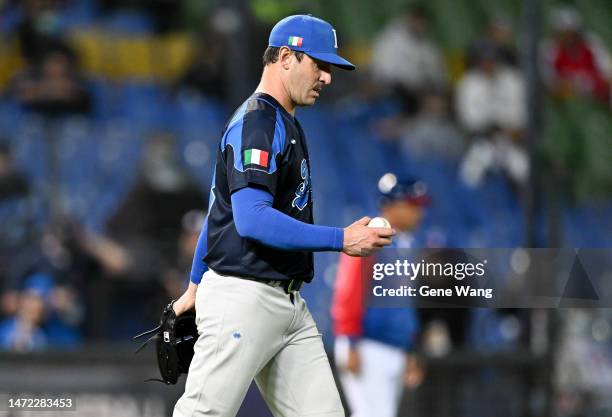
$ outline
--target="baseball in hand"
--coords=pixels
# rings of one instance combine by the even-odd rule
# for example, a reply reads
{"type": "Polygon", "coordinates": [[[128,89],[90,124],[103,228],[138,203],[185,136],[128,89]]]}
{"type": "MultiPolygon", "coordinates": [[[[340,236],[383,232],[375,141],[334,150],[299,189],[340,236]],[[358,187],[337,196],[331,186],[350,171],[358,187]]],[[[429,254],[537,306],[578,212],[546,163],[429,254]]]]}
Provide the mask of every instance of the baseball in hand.
{"type": "Polygon", "coordinates": [[[375,217],[370,220],[370,221],[367,226],[369,227],[378,228],[391,228],[391,226],[388,220],[382,217],[375,217]]]}

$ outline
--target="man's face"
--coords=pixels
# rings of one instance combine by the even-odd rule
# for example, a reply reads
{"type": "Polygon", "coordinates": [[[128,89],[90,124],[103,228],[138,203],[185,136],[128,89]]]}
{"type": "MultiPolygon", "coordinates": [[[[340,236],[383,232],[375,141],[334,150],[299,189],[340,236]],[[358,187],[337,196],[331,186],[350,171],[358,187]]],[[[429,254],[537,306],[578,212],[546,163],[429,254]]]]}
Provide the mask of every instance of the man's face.
{"type": "Polygon", "coordinates": [[[423,16],[416,14],[411,14],[407,17],[408,25],[413,34],[420,36],[424,35],[427,31],[428,24],[427,19],[423,16]]]}
{"type": "Polygon", "coordinates": [[[33,291],[26,291],[21,295],[20,300],[18,314],[21,320],[31,325],[38,325],[42,320],[44,316],[44,306],[45,308],[44,299],[39,294],[33,291]]]}
{"type": "Polygon", "coordinates": [[[393,227],[400,231],[408,231],[416,229],[422,221],[423,215],[423,208],[420,206],[404,200],[399,200],[386,205],[382,210],[382,215],[390,221],[393,227]]]}
{"type": "Polygon", "coordinates": [[[310,106],[314,104],[324,86],[331,84],[331,65],[312,58],[304,54],[300,63],[293,53],[288,76],[287,89],[291,100],[298,106],[310,106]]]}
{"type": "Polygon", "coordinates": [[[480,60],[479,66],[482,71],[488,75],[491,76],[495,75],[497,68],[497,63],[495,59],[493,58],[485,58],[480,60]]]}
{"type": "Polygon", "coordinates": [[[70,70],[70,62],[68,58],[64,55],[60,53],[53,53],[45,58],[43,65],[42,71],[46,78],[56,79],[61,78],[65,78],[69,76],[70,70]]]}

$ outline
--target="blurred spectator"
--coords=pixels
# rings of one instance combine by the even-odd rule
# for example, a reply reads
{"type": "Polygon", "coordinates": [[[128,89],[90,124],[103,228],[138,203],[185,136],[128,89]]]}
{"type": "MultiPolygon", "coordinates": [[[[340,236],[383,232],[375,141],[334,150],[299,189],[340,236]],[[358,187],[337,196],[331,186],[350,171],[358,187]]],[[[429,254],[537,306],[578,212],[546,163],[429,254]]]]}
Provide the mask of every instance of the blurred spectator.
{"type": "Polygon", "coordinates": [[[499,59],[497,46],[487,41],[480,46],[475,67],[466,72],[464,76],[460,79],[457,87],[456,108],[459,120],[466,131],[473,135],[486,134],[494,130],[516,131],[522,129],[525,123],[524,84],[521,75],[515,70],[504,65],[499,59]]]}
{"type": "Polygon", "coordinates": [[[6,289],[0,293],[0,318],[13,315],[17,310],[19,302],[19,295],[18,291],[10,289],[6,289]]]}
{"type": "Polygon", "coordinates": [[[58,44],[42,53],[41,59],[24,72],[16,76],[12,86],[12,92],[25,107],[48,116],[54,116],[75,113],[88,114],[91,110],[91,96],[84,80],[79,73],[77,57],[71,49],[64,45],[58,44]]]}
{"type": "Polygon", "coordinates": [[[124,250],[127,256],[126,270],[121,271],[132,279],[160,279],[160,273],[169,265],[175,264],[177,253],[176,243],[181,233],[180,222],[183,214],[195,207],[206,207],[206,201],[201,191],[191,179],[180,161],[175,136],[164,132],[158,132],[149,141],[143,155],[138,178],[125,200],[107,223],[108,236],[124,250]]]}
{"type": "Polygon", "coordinates": [[[27,238],[27,234],[32,225],[33,219],[32,199],[30,193],[30,186],[28,178],[15,167],[10,146],[0,139],[0,221],[11,227],[4,227],[0,229],[0,280],[10,268],[8,260],[14,262],[14,257],[9,254],[14,251],[21,252],[20,247],[27,238]]]}
{"type": "Polygon", "coordinates": [[[559,415],[572,416],[605,414],[609,410],[610,398],[609,394],[612,389],[612,353],[609,348],[612,341],[612,333],[611,328],[612,318],[608,309],[565,309],[559,313],[561,317],[557,350],[554,358],[556,362],[554,380],[557,398],[556,399],[559,415]]]}
{"type": "Polygon", "coordinates": [[[50,48],[60,43],[62,29],[59,17],[60,8],[67,2],[63,0],[22,0],[23,19],[17,30],[20,43],[21,51],[25,59],[31,64],[35,62],[40,61],[50,48]]]}
{"type": "Polygon", "coordinates": [[[564,98],[575,96],[590,96],[609,105],[610,101],[610,80],[612,80],[612,59],[600,39],[596,36],[583,30],[580,16],[576,10],[570,7],[557,8],[552,14],[551,18],[555,36],[545,47],[546,70],[552,90],[558,96],[564,98]]]}
{"type": "Polygon", "coordinates": [[[413,113],[417,110],[418,98],[423,86],[443,87],[447,81],[446,68],[439,49],[428,36],[429,12],[422,6],[414,6],[389,23],[375,39],[373,45],[370,66],[374,79],[391,88],[402,100],[407,113],[413,113]]]}
{"type": "Polygon", "coordinates": [[[458,84],[456,95],[456,109],[460,123],[474,140],[463,161],[460,174],[463,180],[470,186],[478,186],[488,172],[498,170],[504,172],[514,184],[519,184],[526,180],[529,170],[527,154],[519,143],[526,119],[525,98],[525,85],[519,72],[505,65],[499,61],[497,46],[490,42],[484,42],[479,49],[476,66],[467,71],[458,84]]]}
{"type": "Polygon", "coordinates": [[[18,292],[17,306],[14,315],[0,324],[0,347],[5,350],[24,351],[39,350],[46,347],[74,347],[80,342],[80,336],[77,329],[84,317],[82,305],[73,290],[67,286],[58,286],[50,276],[40,273],[35,273],[25,279],[22,291],[18,292]]]}
{"type": "Polygon", "coordinates": [[[110,275],[124,270],[127,263],[127,255],[120,244],[100,234],[87,230],[69,218],[57,219],[46,227],[40,240],[41,259],[35,262],[57,272],[60,283],[75,286],[80,290],[84,290],[95,281],[101,272],[110,275]]]}
{"type": "Polygon", "coordinates": [[[45,297],[49,290],[47,283],[34,281],[27,284],[22,292],[19,293],[17,305],[17,309],[14,316],[7,319],[0,323],[0,349],[22,352],[26,351],[41,350],[47,346],[47,338],[42,329],[42,325],[45,314],[45,297]]]}
{"type": "Polygon", "coordinates": [[[23,174],[17,171],[14,167],[10,147],[4,141],[0,141],[0,203],[4,200],[16,196],[21,196],[27,194],[29,187],[27,179],[23,174]]]}
{"type": "Polygon", "coordinates": [[[450,159],[457,159],[463,154],[466,145],[463,135],[451,118],[449,113],[449,99],[443,91],[433,89],[423,94],[418,113],[404,124],[401,135],[403,149],[408,156],[417,158],[430,157],[434,155],[450,159]]]}
{"type": "Polygon", "coordinates": [[[196,42],[196,49],[192,63],[190,65],[178,82],[178,89],[190,91],[198,93],[204,96],[208,96],[216,98],[222,101],[226,100],[226,88],[227,84],[226,69],[223,36],[211,30],[206,33],[201,34],[199,38],[196,42]]]}
{"type": "Polygon", "coordinates": [[[512,23],[508,16],[502,15],[496,15],[488,23],[485,35],[470,45],[467,55],[467,64],[469,69],[478,64],[478,59],[480,47],[484,44],[489,43],[493,44],[496,48],[499,61],[506,66],[517,67],[518,63],[516,49],[513,43],[514,39],[512,23]]]}
{"type": "Polygon", "coordinates": [[[77,346],[81,341],[81,333],[78,327],[83,323],[85,316],[85,306],[76,291],[70,287],[66,286],[57,286],[49,296],[48,302],[50,311],[48,315],[43,329],[47,337],[49,345],[55,347],[69,348],[77,346]]]}

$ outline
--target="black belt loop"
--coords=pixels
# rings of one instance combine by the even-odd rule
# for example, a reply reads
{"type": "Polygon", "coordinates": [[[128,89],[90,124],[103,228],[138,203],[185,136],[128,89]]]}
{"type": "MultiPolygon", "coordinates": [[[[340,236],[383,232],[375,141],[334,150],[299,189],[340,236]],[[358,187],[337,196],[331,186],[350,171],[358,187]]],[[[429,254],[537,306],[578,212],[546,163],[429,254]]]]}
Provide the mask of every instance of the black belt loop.
{"type": "Polygon", "coordinates": [[[303,283],[303,281],[298,279],[292,279],[282,282],[282,287],[287,294],[291,294],[295,291],[299,291],[303,283]]]}

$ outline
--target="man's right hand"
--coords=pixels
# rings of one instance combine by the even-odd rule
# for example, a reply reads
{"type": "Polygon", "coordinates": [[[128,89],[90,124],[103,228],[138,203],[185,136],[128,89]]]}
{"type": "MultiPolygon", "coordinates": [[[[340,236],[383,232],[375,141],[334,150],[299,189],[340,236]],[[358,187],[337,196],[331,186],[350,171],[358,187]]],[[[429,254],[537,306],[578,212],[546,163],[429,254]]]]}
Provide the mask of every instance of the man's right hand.
{"type": "Polygon", "coordinates": [[[386,246],[391,245],[391,239],[396,233],[394,229],[390,228],[372,228],[367,226],[371,219],[367,215],[344,229],[344,242],[342,251],[350,256],[358,256],[363,257],[368,256],[386,246]]]}
{"type": "Polygon", "coordinates": [[[358,375],[361,371],[361,360],[360,355],[358,351],[355,347],[350,347],[349,351],[347,363],[347,370],[354,375],[358,375]]]}

